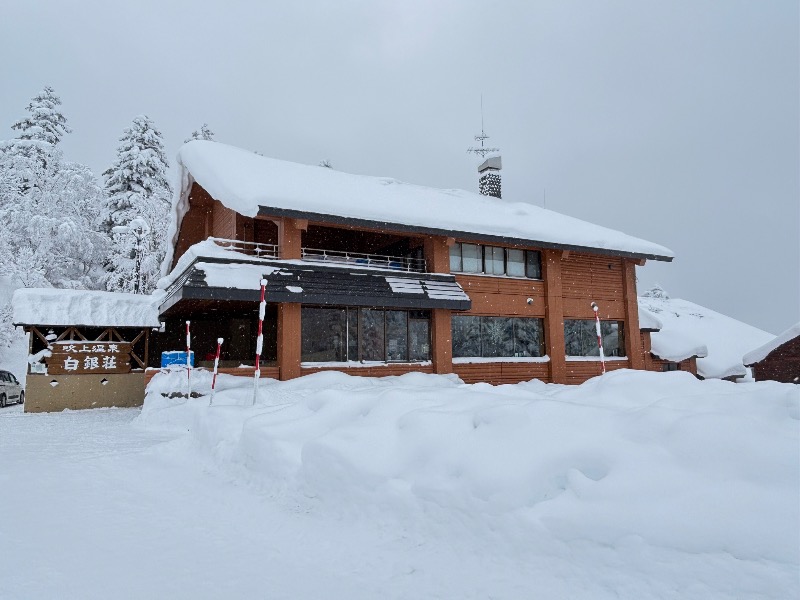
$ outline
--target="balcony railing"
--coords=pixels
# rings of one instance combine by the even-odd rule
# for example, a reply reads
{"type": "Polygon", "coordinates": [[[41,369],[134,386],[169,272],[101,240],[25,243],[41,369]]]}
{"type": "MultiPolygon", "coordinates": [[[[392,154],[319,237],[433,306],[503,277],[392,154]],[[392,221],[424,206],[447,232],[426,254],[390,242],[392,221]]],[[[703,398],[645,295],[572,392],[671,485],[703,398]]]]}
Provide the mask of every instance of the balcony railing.
{"type": "Polygon", "coordinates": [[[314,262],[340,263],[409,272],[426,273],[425,259],[350,252],[307,248],[302,248],[302,258],[307,261],[314,262]]]}
{"type": "Polygon", "coordinates": [[[224,249],[233,251],[260,258],[277,258],[278,254],[278,247],[277,245],[226,239],[209,237],[209,239],[219,246],[224,249]]]}

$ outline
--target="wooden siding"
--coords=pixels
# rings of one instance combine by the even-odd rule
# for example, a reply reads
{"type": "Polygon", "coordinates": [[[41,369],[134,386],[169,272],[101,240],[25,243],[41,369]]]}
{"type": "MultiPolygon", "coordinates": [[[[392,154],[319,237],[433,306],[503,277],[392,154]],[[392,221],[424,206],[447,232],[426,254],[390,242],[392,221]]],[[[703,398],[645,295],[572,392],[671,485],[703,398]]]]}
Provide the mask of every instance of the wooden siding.
{"type": "Polygon", "coordinates": [[[548,382],[550,381],[549,371],[550,367],[548,362],[498,362],[494,363],[461,363],[453,365],[453,372],[466,383],[473,383],[484,382],[496,385],[505,384],[511,384],[537,379],[548,382]]]}
{"type": "Polygon", "coordinates": [[[226,207],[220,201],[215,201],[213,206],[212,217],[212,225],[211,229],[213,237],[228,239],[236,239],[236,221],[237,213],[226,207]]]}
{"type": "MultiPolygon", "coordinates": [[[[572,360],[566,359],[566,384],[579,384],[584,382],[591,378],[602,374],[602,366],[599,360],[586,361],[582,360],[572,360]]],[[[606,362],[606,370],[610,371],[625,368],[629,368],[629,360],[612,360],[606,362]]]]}
{"type": "Polygon", "coordinates": [[[594,301],[600,305],[600,318],[613,319],[625,319],[624,295],[623,258],[596,256],[588,254],[571,252],[561,260],[561,275],[564,304],[564,314],[566,318],[590,318],[594,316],[589,302],[594,301]]]}
{"type": "MultiPolygon", "coordinates": [[[[672,361],[664,360],[652,354],[651,349],[651,340],[649,331],[640,331],[641,346],[644,353],[644,370],[659,372],[663,371],[664,365],[672,361]]],[[[696,357],[691,357],[678,363],[679,370],[691,373],[697,377],[697,361],[696,357]]]]}
{"type": "Polygon", "coordinates": [[[372,367],[340,367],[330,366],[318,367],[302,366],[300,370],[300,375],[307,375],[324,371],[333,371],[342,372],[354,376],[376,377],[397,376],[412,372],[429,373],[433,373],[433,368],[431,364],[415,364],[411,363],[403,364],[398,364],[388,363],[384,365],[372,367]]]}
{"type": "Polygon", "coordinates": [[[764,360],[753,365],[753,374],[756,381],[770,380],[787,383],[800,383],[800,337],[796,337],[780,346],[768,354],[764,360]]]}
{"type": "Polygon", "coordinates": [[[530,279],[521,279],[502,277],[464,275],[458,274],[455,278],[470,298],[472,302],[472,308],[464,314],[481,315],[544,317],[546,312],[545,305],[545,286],[543,281],[530,279]],[[532,304],[527,303],[528,298],[533,300],[532,304]]]}

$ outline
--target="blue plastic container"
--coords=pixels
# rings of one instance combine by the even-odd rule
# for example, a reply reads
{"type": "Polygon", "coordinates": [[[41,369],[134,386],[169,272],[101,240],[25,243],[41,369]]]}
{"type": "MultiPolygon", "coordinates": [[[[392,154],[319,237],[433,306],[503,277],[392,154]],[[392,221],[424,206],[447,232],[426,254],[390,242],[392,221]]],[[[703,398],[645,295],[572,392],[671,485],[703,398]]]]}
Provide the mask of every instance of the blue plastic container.
{"type": "MultiPolygon", "coordinates": [[[[185,366],[187,362],[186,357],[186,351],[166,351],[161,353],[161,367],[163,368],[173,366],[185,366]]],[[[193,368],[195,357],[193,350],[190,354],[190,363],[193,368]]]]}

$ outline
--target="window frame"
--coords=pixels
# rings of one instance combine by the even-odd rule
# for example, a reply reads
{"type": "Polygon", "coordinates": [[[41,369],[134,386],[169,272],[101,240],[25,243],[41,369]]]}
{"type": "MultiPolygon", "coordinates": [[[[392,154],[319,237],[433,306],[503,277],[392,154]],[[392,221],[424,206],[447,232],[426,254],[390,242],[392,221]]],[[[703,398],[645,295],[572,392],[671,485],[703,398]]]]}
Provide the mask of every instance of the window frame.
{"type": "Polygon", "coordinates": [[[524,248],[465,242],[454,242],[449,248],[450,273],[537,281],[543,281],[541,251],[524,248]],[[509,254],[512,250],[522,252],[522,275],[509,275],[509,254]],[[464,246],[478,247],[477,257],[471,257],[466,260],[477,260],[479,271],[465,270],[464,246]],[[487,263],[498,261],[494,255],[496,250],[502,250],[503,273],[489,272],[487,263]],[[533,263],[537,266],[534,270],[530,268],[533,263]],[[455,269],[453,265],[460,265],[460,269],[455,269]],[[533,276],[528,274],[534,272],[533,276]],[[530,259],[535,256],[535,260],[530,259]]]}
{"type": "MultiPolygon", "coordinates": [[[[597,342],[596,319],[564,318],[564,351],[567,359],[600,359],[597,342]],[[581,348],[581,354],[570,354],[569,350],[572,343],[568,338],[572,333],[567,330],[572,324],[577,322],[581,323],[579,344],[581,348]],[[592,353],[597,350],[597,354],[592,353]]],[[[616,319],[600,319],[602,340],[605,358],[628,358],[625,342],[625,321],[616,319]],[[613,334],[617,334],[617,343],[615,348],[609,352],[610,347],[605,341],[607,337],[613,334]],[[616,324],[616,330],[603,332],[603,328],[616,324]]]]}
{"type": "MultiPolygon", "coordinates": [[[[462,358],[503,359],[514,358],[519,359],[544,358],[547,354],[544,317],[529,317],[498,315],[480,315],[460,314],[451,316],[451,348],[453,358],[462,358]],[[507,326],[511,328],[510,346],[512,351],[507,354],[488,354],[489,345],[485,339],[485,333],[492,323],[486,320],[508,320],[507,326]],[[521,321],[537,322],[539,342],[538,354],[528,354],[527,345],[517,334],[521,321]],[[477,355],[469,354],[462,354],[457,346],[458,336],[464,329],[474,329],[477,333],[477,355]],[[517,348],[525,348],[525,352],[518,351],[517,348]],[[471,324],[466,323],[466,319],[473,320],[471,324]]],[[[469,340],[465,339],[465,343],[458,346],[475,346],[475,339],[469,340]]]]}

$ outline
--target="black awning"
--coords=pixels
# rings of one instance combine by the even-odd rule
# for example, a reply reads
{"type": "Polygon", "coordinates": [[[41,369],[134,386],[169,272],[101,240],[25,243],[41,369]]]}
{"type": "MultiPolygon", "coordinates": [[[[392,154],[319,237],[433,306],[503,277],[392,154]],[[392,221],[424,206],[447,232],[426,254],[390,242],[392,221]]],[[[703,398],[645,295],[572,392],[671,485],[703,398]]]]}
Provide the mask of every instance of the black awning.
{"type": "Polygon", "coordinates": [[[202,260],[195,263],[168,290],[159,312],[163,314],[182,299],[259,302],[260,292],[259,281],[262,277],[267,280],[266,295],[268,302],[325,305],[420,309],[445,308],[455,310],[469,310],[472,302],[452,275],[397,272],[365,268],[332,266],[291,262],[272,261],[261,264],[241,264],[202,260]]]}

